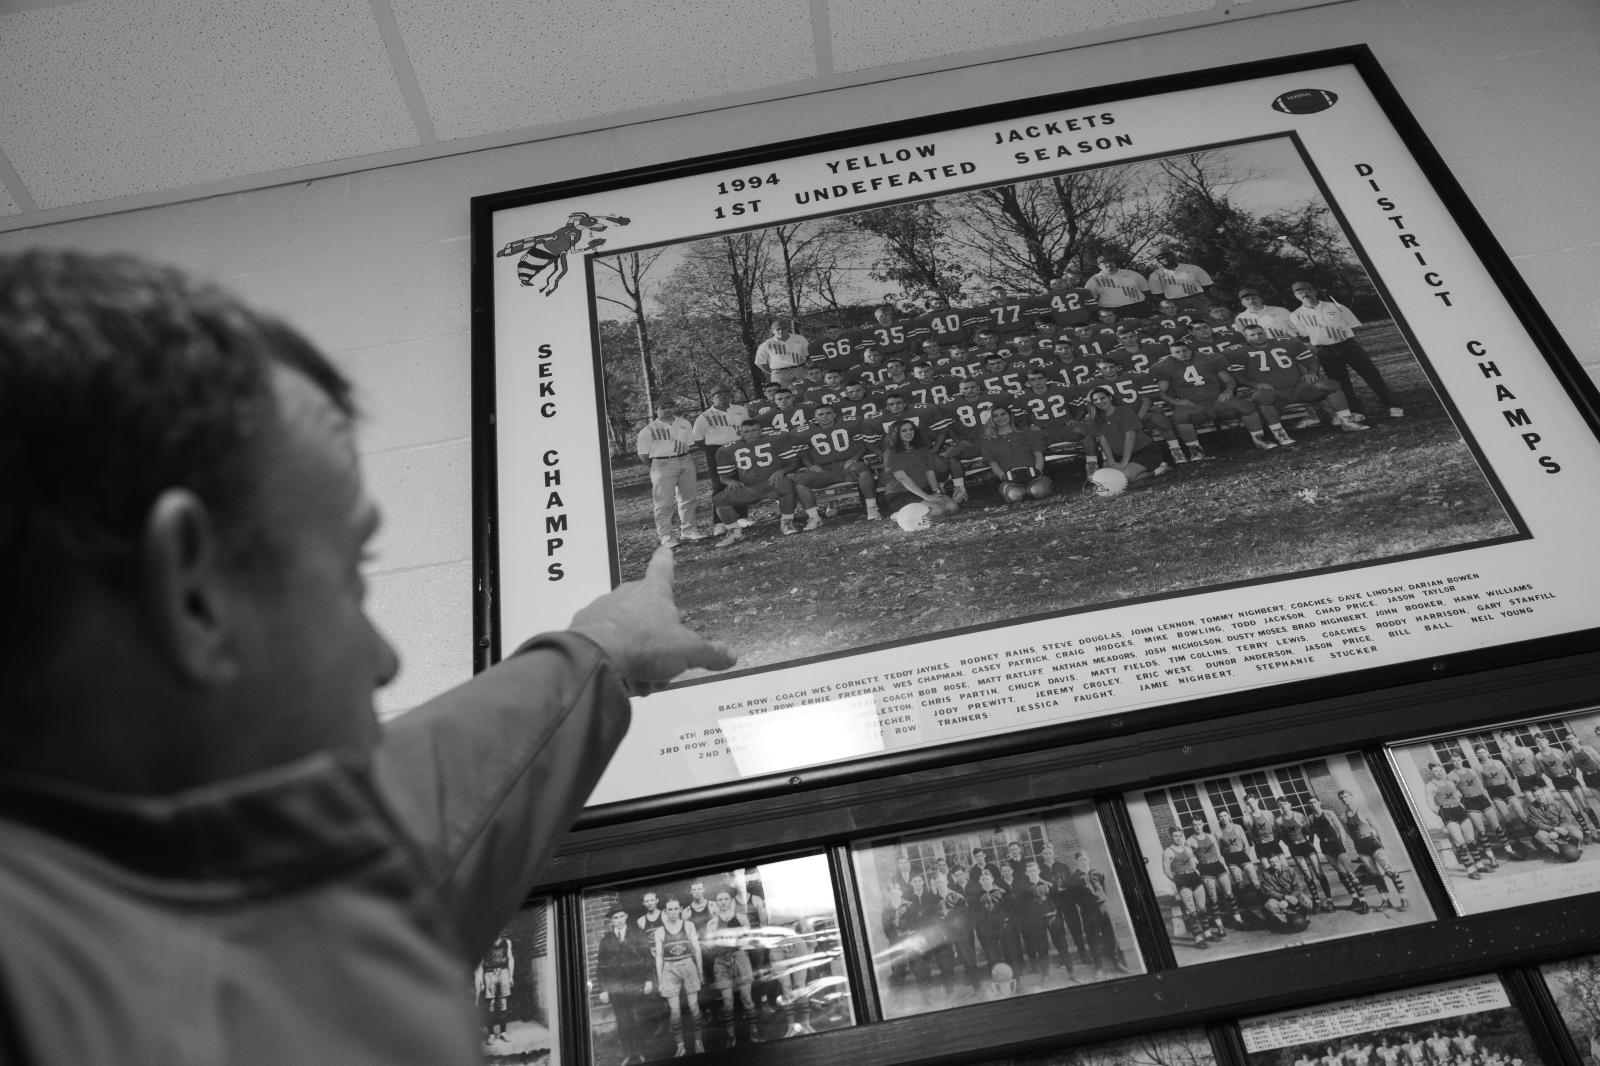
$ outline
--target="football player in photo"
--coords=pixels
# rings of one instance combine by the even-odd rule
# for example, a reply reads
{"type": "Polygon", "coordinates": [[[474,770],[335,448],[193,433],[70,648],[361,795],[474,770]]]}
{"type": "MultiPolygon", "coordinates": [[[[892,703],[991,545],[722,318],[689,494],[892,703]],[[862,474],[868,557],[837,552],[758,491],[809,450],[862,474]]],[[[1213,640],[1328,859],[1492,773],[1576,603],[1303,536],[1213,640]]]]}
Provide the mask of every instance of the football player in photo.
{"type": "Polygon", "coordinates": [[[1234,928],[1243,928],[1243,920],[1235,896],[1233,883],[1226,865],[1223,861],[1219,842],[1202,819],[1196,816],[1191,823],[1191,831],[1186,840],[1187,845],[1195,857],[1197,869],[1202,878],[1206,896],[1210,906],[1209,920],[1220,927],[1230,919],[1234,928]]]}
{"type": "Polygon", "coordinates": [[[1428,804],[1442,822],[1457,862],[1472,880],[1482,879],[1482,870],[1494,870],[1497,864],[1480,842],[1470,814],[1462,803],[1461,795],[1455,783],[1450,780],[1443,765],[1435,761],[1428,764],[1428,776],[1425,780],[1425,793],[1428,804]]]}
{"type": "Polygon", "coordinates": [[[1177,432],[1191,460],[1203,461],[1210,458],[1200,446],[1195,426],[1215,423],[1221,419],[1235,417],[1244,423],[1254,447],[1259,450],[1274,450],[1277,445],[1264,439],[1264,426],[1254,404],[1237,396],[1237,383],[1216,355],[1196,360],[1189,345],[1181,341],[1172,345],[1168,355],[1155,364],[1152,373],[1160,384],[1163,398],[1171,404],[1177,432]]]}
{"type": "MultiPolygon", "coordinates": [[[[1369,909],[1365,896],[1365,890],[1355,864],[1349,856],[1341,826],[1337,818],[1323,808],[1320,798],[1313,796],[1308,800],[1307,823],[1321,858],[1334,867],[1335,874],[1351,899],[1351,909],[1364,915],[1369,909]]],[[[1319,883],[1325,895],[1332,895],[1322,863],[1316,864],[1319,883]]]]}
{"type": "Polygon", "coordinates": [[[1357,804],[1353,792],[1341,789],[1336,796],[1343,809],[1341,816],[1344,828],[1356,851],[1367,868],[1368,878],[1380,895],[1380,909],[1393,904],[1385,880],[1393,883],[1398,899],[1399,910],[1408,910],[1405,882],[1390,861],[1377,826],[1369,811],[1357,804]]]}
{"type": "Polygon", "coordinates": [[[1305,816],[1294,809],[1288,797],[1280,797],[1278,803],[1278,813],[1275,819],[1276,831],[1312,894],[1315,907],[1324,911],[1332,911],[1334,906],[1319,878],[1320,866],[1305,816]]]}
{"type": "Polygon", "coordinates": [[[718,454],[718,471],[726,487],[711,500],[719,520],[729,530],[717,547],[727,547],[745,538],[736,508],[771,499],[779,500],[780,530],[783,535],[798,533],[793,523],[797,499],[796,489],[790,474],[798,465],[798,460],[789,457],[793,450],[792,438],[786,433],[781,438],[763,437],[761,423],[751,418],[740,426],[740,440],[721,449],[718,454]]]}
{"type": "Polygon", "coordinates": [[[1214,929],[1207,924],[1207,900],[1203,879],[1199,873],[1196,857],[1187,843],[1182,827],[1174,825],[1169,832],[1170,843],[1162,852],[1162,870],[1170,883],[1179,902],[1184,925],[1188,929],[1194,948],[1208,949],[1210,940],[1223,938],[1226,934],[1218,921],[1214,929]]]}
{"type": "MultiPolygon", "coordinates": [[[[1228,350],[1232,357],[1229,368],[1239,382],[1253,389],[1252,399],[1269,429],[1280,444],[1292,443],[1281,424],[1280,408],[1289,404],[1313,406],[1325,402],[1332,411],[1335,426],[1345,433],[1362,432],[1369,428],[1354,419],[1342,390],[1321,377],[1311,351],[1296,344],[1275,343],[1261,325],[1246,327],[1244,343],[1228,350]]],[[[1321,421],[1309,414],[1295,427],[1307,428],[1321,421]]]]}
{"type": "Polygon", "coordinates": [[[822,404],[814,411],[812,424],[796,436],[803,446],[798,454],[800,468],[792,476],[798,503],[807,515],[809,529],[821,526],[823,519],[815,503],[814,491],[842,484],[855,484],[862,500],[868,521],[875,521],[881,518],[875,493],[875,477],[865,458],[868,448],[858,426],[838,423],[836,410],[832,405],[822,404]],[[810,498],[809,506],[800,491],[810,498]]]}
{"type": "Polygon", "coordinates": [[[1451,760],[1448,776],[1456,785],[1461,795],[1462,805],[1466,807],[1479,837],[1485,844],[1486,851],[1497,847],[1509,858],[1516,858],[1509,848],[1509,842],[1497,810],[1479,773],[1471,767],[1461,755],[1456,755],[1451,760]]]}
{"type": "Polygon", "coordinates": [[[696,1054],[703,1053],[704,1047],[700,1035],[701,1014],[698,999],[703,982],[703,963],[700,945],[694,924],[683,920],[681,902],[675,897],[669,897],[665,903],[663,920],[653,933],[653,949],[656,966],[657,986],[669,1009],[669,1031],[676,1045],[676,1057],[687,1054],[686,1039],[696,1054]],[[687,1023],[682,1015],[687,1011],[687,1023]]]}

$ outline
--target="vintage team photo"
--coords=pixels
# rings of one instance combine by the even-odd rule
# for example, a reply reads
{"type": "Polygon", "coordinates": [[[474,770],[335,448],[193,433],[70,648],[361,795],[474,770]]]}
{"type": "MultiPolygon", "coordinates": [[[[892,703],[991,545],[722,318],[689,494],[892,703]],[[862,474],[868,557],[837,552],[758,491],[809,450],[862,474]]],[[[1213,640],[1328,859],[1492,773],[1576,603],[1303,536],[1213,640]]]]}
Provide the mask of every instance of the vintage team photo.
{"type": "Polygon", "coordinates": [[[559,1066],[560,1056],[556,946],[552,926],[552,906],[549,900],[538,900],[524,907],[501,931],[473,972],[473,989],[483,1026],[483,1051],[486,1061],[494,1063],[559,1066]]]}
{"type": "Polygon", "coordinates": [[[739,868],[700,872],[623,887],[586,891],[582,898],[592,1060],[599,1066],[618,1066],[780,1040],[854,1024],[849,985],[843,966],[837,910],[826,856],[817,855],[739,868]]]}
{"type": "MultiPolygon", "coordinates": [[[[744,671],[1094,607],[1485,544],[1519,532],[1292,138],[1281,136],[614,254],[596,252],[591,265],[619,575],[634,578],[658,543],[678,547],[678,601],[697,626],[739,648],[744,671]]],[[[774,196],[776,173],[756,168],[741,182],[774,196]]]]}
{"type": "Polygon", "coordinates": [[[1361,998],[1240,1022],[1250,1066],[1539,1066],[1543,1060],[1520,1012],[1512,1005],[1499,979],[1491,976],[1361,998]]]}
{"type": "Polygon", "coordinates": [[[1180,966],[1430,921],[1434,914],[1411,866],[1397,828],[1360,753],[1349,753],[1273,767],[1246,770],[1129,794],[1126,801],[1149,879],[1166,920],[1165,929],[1180,966]]]}
{"type": "Polygon", "coordinates": [[[1461,914],[1470,914],[1600,889],[1600,760],[1600,710],[1588,709],[1554,717],[1513,723],[1390,746],[1390,758],[1406,792],[1411,810],[1429,842],[1436,865],[1461,914]]]}
{"type": "Polygon", "coordinates": [[[1145,971],[1101,826],[1092,804],[1084,802],[995,822],[970,822],[916,835],[867,842],[852,849],[883,1015],[891,1019],[976,1002],[1108,980],[1145,971]]]}
{"type": "Polygon", "coordinates": [[[1592,955],[1541,966],[1541,973],[1565,1027],[1584,1066],[1600,1066],[1600,957],[1592,955]]]}
{"type": "Polygon", "coordinates": [[[1190,1029],[1145,1034],[1129,1039],[1049,1051],[1025,1056],[987,1060],[977,1066],[1216,1066],[1217,1058],[1204,1029],[1190,1029]]]}

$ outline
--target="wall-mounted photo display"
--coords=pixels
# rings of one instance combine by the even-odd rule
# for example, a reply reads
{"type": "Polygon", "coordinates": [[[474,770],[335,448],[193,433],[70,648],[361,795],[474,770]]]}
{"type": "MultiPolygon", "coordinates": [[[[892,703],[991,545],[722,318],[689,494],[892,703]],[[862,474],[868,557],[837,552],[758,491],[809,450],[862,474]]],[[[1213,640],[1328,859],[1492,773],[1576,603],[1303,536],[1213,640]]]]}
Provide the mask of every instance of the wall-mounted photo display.
{"type": "Polygon", "coordinates": [[[1541,973],[1561,1018],[1584,1066],[1600,1066],[1600,956],[1589,956],[1546,964],[1541,967],[1541,973]]]}
{"type": "Polygon", "coordinates": [[[1470,914],[1600,890],[1600,725],[1600,710],[1592,708],[1392,744],[1387,753],[1407,796],[1410,812],[1429,840],[1431,853],[1459,914],[1470,914]]]}
{"type": "Polygon", "coordinates": [[[729,869],[701,870],[629,885],[586,890],[581,894],[592,1062],[606,1066],[682,1056],[794,1037],[855,1024],[849,981],[842,960],[837,907],[826,856],[814,855],[729,869]]]}
{"type": "Polygon", "coordinates": [[[1359,998],[1240,1021],[1249,1066],[1525,1066],[1539,1066],[1544,1062],[1526,1023],[1497,977],[1489,976],[1359,998]]]}
{"type": "Polygon", "coordinates": [[[1148,877],[1166,921],[1163,925],[1179,965],[1362,934],[1433,919],[1432,908],[1416,880],[1393,819],[1361,754],[1347,753],[1273,766],[1252,768],[1130,793],[1125,798],[1148,877]]]}
{"type": "Polygon", "coordinates": [[[526,905],[503,928],[473,971],[473,989],[483,1026],[483,1052],[488,1063],[539,1063],[543,1066],[560,1066],[559,1018],[557,952],[551,900],[541,898],[526,905]]]}
{"type": "Polygon", "coordinates": [[[1145,971],[1100,821],[1091,803],[1082,802],[996,820],[965,822],[909,835],[865,841],[851,848],[882,1012],[889,1019],[971,1003],[1112,979],[1145,971]]]}
{"type": "Polygon", "coordinates": [[[984,1061],[976,1066],[1216,1066],[1217,1061],[1213,1046],[1203,1029],[1190,1029],[1170,1032],[1153,1032],[1128,1039],[1042,1052],[1030,1055],[984,1061]]]}
{"type": "Polygon", "coordinates": [[[1415,132],[1369,52],[1354,49],[1023,100],[474,200],[474,384],[481,647],[562,625],[595,595],[638,575],[659,545],[675,549],[677,601],[695,626],[740,654],[730,672],[693,671],[649,697],[589,803],[617,805],[788,775],[970,742],[1026,748],[1025,732],[1227,699],[1264,689],[1347,696],[1425,677],[1438,657],[1480,648],[1535,662],[1541,643],[1600,627],[1600,579],[1584,524],[1571,521],[1572,488],[1600,479],[1600,442],[1571,391],[1592,387],[1415,132]]]}

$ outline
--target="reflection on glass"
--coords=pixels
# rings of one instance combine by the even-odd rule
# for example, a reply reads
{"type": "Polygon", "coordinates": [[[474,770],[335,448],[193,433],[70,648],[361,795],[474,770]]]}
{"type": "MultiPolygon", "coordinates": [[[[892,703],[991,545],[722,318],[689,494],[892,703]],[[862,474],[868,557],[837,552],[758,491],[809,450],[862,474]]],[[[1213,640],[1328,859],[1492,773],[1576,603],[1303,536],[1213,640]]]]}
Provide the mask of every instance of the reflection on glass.
{"type": "Polygon", "coordinates": [[[868,842],[855,848],[854,858],[885,1017],[922,1013],[974,1001],[1031,993],[1144,972],[1101,828],[1090,803],[1079,803],[1048,812],[1014,816],[1002,823],[969,823],[915,836],[868,842]]]}
{"type": "Polygon", "coordinates": [[[826,857],[818,855],[749,867],[703,872],[624,887],[592,890],[583,894],[592,1055],[600,1066],[635,1063],[751,1045],[854,1024],[849,984],[844,972],[837,914],[826,857]]]}

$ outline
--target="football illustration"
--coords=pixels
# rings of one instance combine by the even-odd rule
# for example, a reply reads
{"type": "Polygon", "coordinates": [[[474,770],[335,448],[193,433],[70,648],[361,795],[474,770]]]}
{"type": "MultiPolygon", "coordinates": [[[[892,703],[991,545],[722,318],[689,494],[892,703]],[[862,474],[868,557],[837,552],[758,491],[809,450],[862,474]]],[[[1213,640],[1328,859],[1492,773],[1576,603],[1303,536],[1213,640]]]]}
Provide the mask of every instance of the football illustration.
{"type": "Polygon", "coordinates": [[[1324,111],[1332,107],[1337,101],[1337,94],[1327,90],[1306,88],[1293,90],[1283,93],[1274,100],[1271,105],[1277,111],[1288,114],[1305,115],[1324,111]]]}

